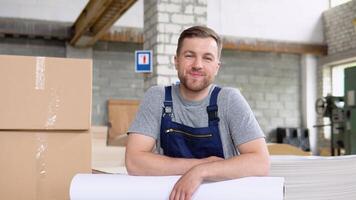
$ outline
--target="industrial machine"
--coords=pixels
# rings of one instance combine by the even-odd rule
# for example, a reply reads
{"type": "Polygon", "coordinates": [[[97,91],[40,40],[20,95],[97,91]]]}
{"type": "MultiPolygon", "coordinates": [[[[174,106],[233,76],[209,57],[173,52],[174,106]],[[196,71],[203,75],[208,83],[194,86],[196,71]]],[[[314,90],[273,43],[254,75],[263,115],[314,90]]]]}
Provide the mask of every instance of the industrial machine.
{"type": "Polygon", "coordinates": [[[344,109],[345,115],[345,136],[344,138],[346,154],[356,154],[356,67],[351,67],[353,68],[349,68],[345,69],[345,104],[344,109]]]}
{"type": "Polygon", "coordinates": [[[344,138],[344,97],[341,97],[328,95],[328,96],[321,98],[317,99],[316,104],[316,113],[324,117],[328,117],[330,122],[330,124],[325,124],[317,126],[318,127],[331,126],[331,130],[330,149],[331,155],[334,156],[335,154],[335,149],[337,150],[337,154],[340,155],[341,153],[341,149],[345,149],[344,138]]]}
{"type": "Polygon", "coordinates": [[[345,154],[356,154],[356,66],[351,68],[345,68],[345,79],[344,83],[345,89],[345,96],[333,96],[329,95],[325,97],[317,99],[315,105],[317,114],[330,119],[330,124],[322,125],[316,127],[325,126],[331,126],[331,142],[330,146],[331,150],[331,155],[335,155],[335,151],[336,149],[339,156],[341,153],[341,149],[345,149],[345,154]]]}

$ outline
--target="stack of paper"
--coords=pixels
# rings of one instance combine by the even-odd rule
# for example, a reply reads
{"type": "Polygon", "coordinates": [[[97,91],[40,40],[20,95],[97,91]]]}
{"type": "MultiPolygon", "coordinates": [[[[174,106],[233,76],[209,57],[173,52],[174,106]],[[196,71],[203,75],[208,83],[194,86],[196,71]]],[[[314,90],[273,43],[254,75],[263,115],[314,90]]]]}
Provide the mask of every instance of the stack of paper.
{"type": "MultiPolygon", "coordinates": [[[[169,195],[174,185],[180,177],[178,176],[137,176],[100,174],[77,174],[72,181],[70,191],[70,200],[79,200],[83,199],[88,200],[94,199],[96,200],[100,199],[111,200],[124,199],[139,200],[144,199],[151,200],[165,200],[169,199],[169,195]]],[[[203,183],[195,193],[192,199],[197,200],[215,199],[234,200],[240,199],[247,200],[283,200],[284,194],[284,178],[278,177],[248,177],[239,179],[224,181],[207,183],[203,183]]]]}
{"type": "Polygon", "coordinates": [[[272,176],[285,177],[286,196],[286,200],[298,200],[302,199],[315,200],[323,200],[328,199],[347,200],[356,199],[356,156],[351,156],[326,157],[310,156],[271,156],[271,170],[270,175],[272,176]]]}

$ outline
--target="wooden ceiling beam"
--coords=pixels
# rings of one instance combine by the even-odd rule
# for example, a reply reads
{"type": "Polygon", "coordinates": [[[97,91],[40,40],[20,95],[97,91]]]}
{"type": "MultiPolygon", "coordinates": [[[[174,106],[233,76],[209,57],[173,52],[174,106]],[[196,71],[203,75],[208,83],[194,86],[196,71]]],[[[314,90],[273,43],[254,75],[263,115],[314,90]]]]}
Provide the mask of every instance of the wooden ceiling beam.
{"type": "Polygon", "coordinates": [[[105,19],[104,17],[95,24],[94,24],[93,28],[93,32],[95,32],[95,36],[93,38],[89,43],[90,46],[95,44],[96,41],[100,39],[121,16],[138,0],[114,0],[109,8],[106,12],[105,19]]]}
{"type": "Polygon", "coordinates": [[[110,28],[137,0],[90,0],[72,27],[73,35],[70,41],[70,44],[77,47],[88,47],[94,45],[110,28]]]}
{"type": "Polygon", "coordinates": [[[72,28],[73,34],[73,35],[70,41],[70,44],[74,46],[83,34],[90,31],[90,28],[95,22],[102,14],[105,10],[108,5],[110,5],[110,4],[112,0],[102,0],[98,1],[94,0],[90,0],[75,22],[72,28]]]}
{"type": "Polygon", "coordinates": [[[232,50],[245,51],[268,52],[284,53],[305,54],[310,54],[323,56],[327,55],[327,45],[323,44],[308,44],[288,42],[274,41],[264,41],[254,40],[234,39],[234,40],[223,38],[223,49],[232,50]]]}
{"type": "Polygon", "coordinates": [[[126,42],[143,44],[143,38],[142,29],[138,28],[124,27],[119,27],[115,29],[112,29],[108,32],[103,35],[100,39],[100,41],[119,42],[126,42]]]}

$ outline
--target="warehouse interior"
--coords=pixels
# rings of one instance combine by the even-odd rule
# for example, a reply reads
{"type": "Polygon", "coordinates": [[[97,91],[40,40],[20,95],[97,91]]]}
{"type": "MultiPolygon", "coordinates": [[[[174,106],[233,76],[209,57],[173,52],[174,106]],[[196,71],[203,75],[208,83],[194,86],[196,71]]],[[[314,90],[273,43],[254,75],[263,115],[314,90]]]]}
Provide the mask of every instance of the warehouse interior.
{"type": "Polygon", "coordinates": [[[148,88],[157,85],[169,85],[179,82],[174,62],[179,34],[185,29],[193,25],[203,25],[213,29],[221,36],[223,45],[220,70],[215,82],[219,86],[237,88],[245,98],[265,135],[271,155],[296,155],[306,157],[285,163],[280,157],[272,158],[271,175],[284,177],[285,199],[356,199],[356,193],[348,189],[356,186],[356,156],[356,95],[356,0],[303,0],[293,1],[273,0],[266,1],[250,0],[104,0],[49,1],[33,0],[0,0],[0,88],[2,92],[0,100],[0,162],[5,164],[2,169],[9,178],[0,180],[0,199],[69,199],[70,182],[76,173],[127,173],[125,166],[125,147],[127,139],[127,131],[148,88]],[[135,53],[140,50],[151,50],[152,68],[150,72],[141,73],[135,69],[135,53]],[[64,84],[58,89],[51,88],[51,79],[64,84]],[[298,175],[311,183],[302,185],[294,178],[298,175]],[[309,180],[307,174],[319,173],[321,177],[309,180]],[[19,184],[25,190],[20,195],[16,190],[19,184]],[[62,162],[68,164],[69,169],[61,171],[62,162]],[[26,66],[36,66],[34,71],[28,70],[26,66]],[[58,70],[50,71],[51,62],[58,70]],[[316,163],[310,163],[308,158],[314,158],[316,163]],[[323,194],[317,188],[330,191],[323,194]],[[17,165],[29,166],[20,170],[17,165]],[[62,122],[60,117],[61,113],[66,117],[62,122]],[[56,182],[60,177],[65,177],[60,183],[56,182]],[[350,180],[345,184],[341,179],[350,180]],[[44,90],[44,95],[37,93],[44,90]],[[39,121],[44,117],[45,123],[39,121]],[[30,77],[37,79],[31,82],[30,77]]]}

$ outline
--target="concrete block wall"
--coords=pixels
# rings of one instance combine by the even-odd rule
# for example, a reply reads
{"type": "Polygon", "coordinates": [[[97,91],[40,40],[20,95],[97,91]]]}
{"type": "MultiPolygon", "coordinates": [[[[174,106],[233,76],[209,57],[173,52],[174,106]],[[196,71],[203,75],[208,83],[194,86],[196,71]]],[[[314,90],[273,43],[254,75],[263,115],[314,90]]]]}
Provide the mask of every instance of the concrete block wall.
{"type": "Polygon", "coordinates": [[[180,33],[185,29],[191,26],[200,24],[202,25],[206,24],[207,14],[207,0],[187,0],[183,1],[179,0],[144,0],[144,49],[151,49],[153,52],[153,59],[154,71],[145,81],[145,88],[148,88],[153,85],[167,85],[178,81],[174,64],[174,56],[176,52],[176,47],[180,33]]]}
{"type": "Polygon", "coordinates": [[[324,33],[327,45],[328,45],[328,55],[330,55],[350,50],[356,48],[356,28],[354,24],[353,25],[353,20],[356,19],[356,1],[354,0],[328,10],[323,13],[324,27],[324,33]]]}
{"type": "Polygon", "coordinates": [[[92,121],[94,125],[107,125],[107,100],[112,99],[142,99],[144,92],[144,79],[143,74],[137,74],[134,70],[134,54],[135,50],[143,49],[141,44],[98,42],[93,49],[93,88],[92,121]]]}
{"type": "Polygon", "coordinates": [[[49,40],[38,39],[16,38],[8,38],[0,37],[0,54],[10,55],[14,55],[37,56],[60,57],[65,57],[66,53],[65,47],[65,43],[61,41],[49,40]]]}
{"type": "Polygon", "coordinates": [[[273,140],[274,132],[277,127],[300,127],[301,123],[300,95],[301,85],[300,81],[301,59],[300,55],[292,54],[265,53],[259,52],[248,52],[228,51],[224,50],[222,54],[222,65],[216,80],[216,83],[222,86],[226,86],[239,88],[241,92],[251,107],[261,127],[269,140],[273,140]]]}

